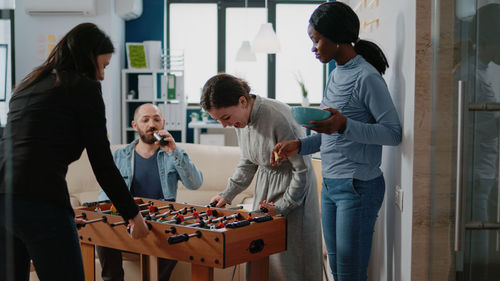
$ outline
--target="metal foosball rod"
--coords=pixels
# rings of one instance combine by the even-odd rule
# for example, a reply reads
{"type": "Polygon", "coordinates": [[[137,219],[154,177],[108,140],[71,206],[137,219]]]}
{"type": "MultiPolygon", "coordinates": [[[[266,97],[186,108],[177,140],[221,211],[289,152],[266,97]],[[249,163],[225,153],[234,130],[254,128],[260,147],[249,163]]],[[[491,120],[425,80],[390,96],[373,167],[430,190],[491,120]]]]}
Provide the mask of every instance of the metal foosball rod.
{"type": "MultiPolygon", "coordinates": [[[[194,219],[198,219],[202,220],[203,217],[208,217],[218,213],[214,210],[210,212],[204,212],[200,214],[196,213],[198,212],[193,212],[193,215],[191,216],[184,217],[178,213],[173,219],[165,221],[161,221],[161,223],[174,223],[179,224],[185,221],[191,220],[194,219]]],[[[157,218],[161,216],[162,215],[154,217],[155,218],[157,218]]]]}
{"type": "Polygon", "coordinates": [[[126,221],[119,221],[121,222],[111,223],[110,226],[112,227],[120,225],[123,225],[127,223],[126,221]]]}
{"type": "Polygon", "coordinates": [[[210,219],[203,221],[205,220],[200,220],[200,222],[193,224],[187,225],[185,225],[189,227],[193,227],[204,226],[212,223],[216,223],[219,222],[223,220],[227,220],[236,219],[241,216],[238,212],[234,214],[228,216],[224,216],[218,217],[214,219],[210,219]]]}
{"type": "Polygon", "coordinates": [[[86,219],[87,216],[86,213],[82,212],[81,214],[75,216],[75,218],[81,218],[86,219]]]}
{"type": "Polygon", "coordinates": [[[202,236],[202,235],[201,231],[196,231],[195,233],[189,234],[184,233],[184,234],[172,236],[167,239],[169,240],[167,240],[169,244],[175,244],[187,241],[191,238],[194,237],[201,238],[202,236]]]}
{"type": "Polygon", "coordinates": [[[197,210],[193,207],[190,207],[189,209],[186,207],[183,208],[177,211],[171,211],[170,214],[171,215],[181,214],[184,215],[188,213],[189,212],[193,212],[197,210]]]}
{"type": "MultiPolygon", "coordinates": [[[[246,220],[238,221],[232,223],[228,223],[225,227],[230,228],[236,228],[250,225],[251,221],[260,222],[268,221],[274,219],[269,215],[265,215],[265,216],[250,218],[246,220]]],[[[189,234],[185,233],[180,235],[175,235],[168,238],[168,244],[175,244],[188,241],[192,237],[196,237],[201,238],[201,231],[196,231],[195,233],[189,234]]],[[[237,219],[241,214],[237,213],[229,216],[220,217],[216,219],[212,220],[212,222],[217,222],[222,220],[237,219]]],[[[199,223],[187,226],[203,226],[206,222],[202,220],[199,223]]]]}
{"type": "Polygon", "coordinates": [[[151,212],[148,215],[150,219],[159,219],[172,215],[185,214],[190,211],[194,213],[195,213],[196,209],[192,207],[188,210],[187,208],[183,208],[177,211],[168,211],[160,214],[156,214],[151,212]]]}
{"type": "Polygon", "coordinates": [[[91,220],[86,220],[84,221],[86,225],[87,224],[98,222],[100,221],[107,222],[107,217],[103,216],[100,218],[99,218],[91,220]]]}
{"type": "MultiPolygon", "coordinates": [[[[152,205],[152,203],[154,202],[150,201],[149,202],[136,205],[140,208],[140,207],[144,207],[152,205]]],[[[102,211],[100,211],[100,213],[109,214],[113,212],[111,208],[110,209],[102,211]]],[[[113,205],[112,206],[113,208],[113,205]]]]}
{"type": "MultiPolygon", "coordinates": [[[[169,209],[173,210],[174,207],[173,204],[167,204],[169,205],[159,207],[155,207],[154,211],[158,212],[157,211],[165,209],[169,209]]],[[[110,226],[115,227],[113,226],[124,225],[128,223],[129,222],[123,221],[119,221],[121,222],[111,223],[110,226]]],[[[144,210],[140,211],[141,215],[145,216],[144,215],[153,212],[149,209],[144,210]]],[[[168,213],[169,213],[168,211],[163,214],[168,213]]]]}
{"type": "Polygon", "coordinates": [[[213,220],[208,220],[204,221],[203,218],[204,217],[217,216],[217,210],[211,210],[209,206],[208,209],[203,213],[199,215],[200,219],[201,220],[197,223],[187,225],[187,226],[194,227],[203,227],[205,226],[207,222],[211,221],[213,220]]]}
{"type": "Polygon", "coordinates": [[[150,207],[150,208],[143,210],[140,211],[140,212],[143,216],[144,214],[158,212],[159,210],[168,209],[173,210],[174,208],[173,204],[167,204],[169,205],[159,207],[151,206],[150,207]]]}

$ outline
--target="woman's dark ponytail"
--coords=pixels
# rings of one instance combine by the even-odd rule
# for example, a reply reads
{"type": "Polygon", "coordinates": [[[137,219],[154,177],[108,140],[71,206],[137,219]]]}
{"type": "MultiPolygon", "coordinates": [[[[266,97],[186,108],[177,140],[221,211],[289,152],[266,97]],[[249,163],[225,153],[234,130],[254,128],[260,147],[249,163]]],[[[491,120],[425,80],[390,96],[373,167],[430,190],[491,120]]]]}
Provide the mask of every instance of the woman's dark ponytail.
{"type": "Polygon", "coordinates": [[[383,52],[375,43],[368,41],[359,39],[359,34],[360,24],[359,19],[354,11],[347,5],[341,2],[327,2],[320,5],[313,13],[310,18],[309,22],[314,29],[322,35],[331,40],[332,42],[340,44],[353,44],[355,51],[371,64],[383,75],[388,67],[388,62],[383,52]]]}
{"type": "Polygon", "coordinates": [[[365,40],[359,40],[354,46],[355,51],[359,54],[379,71],[379,73],[384,74],[386,69],[389,67],[387,59],[382,50],[375,43],[365,40]]]}

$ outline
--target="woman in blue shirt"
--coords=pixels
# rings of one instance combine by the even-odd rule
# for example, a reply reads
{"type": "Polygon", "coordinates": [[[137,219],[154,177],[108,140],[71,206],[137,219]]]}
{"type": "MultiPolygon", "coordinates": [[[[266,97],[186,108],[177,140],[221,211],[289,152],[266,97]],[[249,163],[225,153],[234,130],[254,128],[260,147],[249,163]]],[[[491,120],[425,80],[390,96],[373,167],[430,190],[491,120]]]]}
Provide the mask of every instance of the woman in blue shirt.
{"type": "Polygon", "coordinates": [[[321,203],[323,231],[332,272],[336,281],[357,280],[366,280],[372,240],[375,222],[384,197],[385,183],[380,169],[382,145],[398,145],[401,141],[401,128],[399,118],[382,75],[388,66],[387,60],[378,46],[371,42],[359,39],[359,19],[350,7],[340,2],[328,2],[319,6],[313,13],[309,22],[308,32],[313,44],[312,51],[323,64],[334,60],[338,66],[331,73],[323,97],[321,106],[332,113],[331,117],[322,121],[312,121],[308,128],[320,133],[309,137],[277,143],[274,150],[280,157],[277,161],[271,156],[271,165],[279,165],[283,159],[296,154],[304,155],[321,151],[323,184],[321,203]]]}

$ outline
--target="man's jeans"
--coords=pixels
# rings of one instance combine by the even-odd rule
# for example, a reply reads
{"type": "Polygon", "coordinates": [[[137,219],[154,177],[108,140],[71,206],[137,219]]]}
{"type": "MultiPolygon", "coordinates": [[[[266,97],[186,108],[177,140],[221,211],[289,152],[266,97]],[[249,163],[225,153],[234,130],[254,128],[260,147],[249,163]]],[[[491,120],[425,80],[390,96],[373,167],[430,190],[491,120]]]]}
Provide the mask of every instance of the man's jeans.
{"type": "Polygon", "coordinates": [[[323,230],[331,270],[336,281],[365,281],[367,277],[367,270],[370,254],[375,222],[384,197],[385,189],[385,182],[383,176],[367,181],[363,181],[350,178],[346,179],[323,179],[323,186],[321,194],[321,211],[323,230]]]}

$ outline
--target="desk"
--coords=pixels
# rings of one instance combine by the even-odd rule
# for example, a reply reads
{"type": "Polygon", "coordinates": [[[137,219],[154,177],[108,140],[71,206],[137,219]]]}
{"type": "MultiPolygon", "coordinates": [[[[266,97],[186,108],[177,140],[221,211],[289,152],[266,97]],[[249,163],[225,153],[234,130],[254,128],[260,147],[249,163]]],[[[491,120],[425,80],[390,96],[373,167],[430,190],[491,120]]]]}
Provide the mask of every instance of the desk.
{"type": "MultiPolygon", "coordinates": [[[[192,128],[194,131],[194,143],[198,144],[200,143],[200,139],[201,129],[220,129],[224,128],[220,123],[216,122],[209,122],[199,121],[193,122],[192,120],[189,124],[188,122],[188,128],[192,128]]],[[[233,127],[225,127],[228,129],[233,129],[233,127]]]]}

